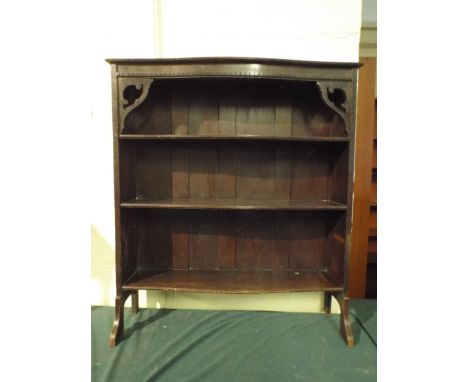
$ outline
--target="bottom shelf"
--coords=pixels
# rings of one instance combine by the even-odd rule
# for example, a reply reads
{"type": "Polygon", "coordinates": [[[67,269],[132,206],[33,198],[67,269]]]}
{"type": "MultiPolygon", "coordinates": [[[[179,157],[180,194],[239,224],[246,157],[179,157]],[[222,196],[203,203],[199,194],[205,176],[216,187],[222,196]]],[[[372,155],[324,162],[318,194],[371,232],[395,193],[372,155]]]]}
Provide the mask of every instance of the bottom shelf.
{"type": "Polygon", "coordinates": [[[283,292],[330,291],[340,291],[344,289],[332,279],[327,271],[301,271],[227,270],[137,270],[122,287],[127,290],[160,290],[221,293],[250,293],[283,292]]]}

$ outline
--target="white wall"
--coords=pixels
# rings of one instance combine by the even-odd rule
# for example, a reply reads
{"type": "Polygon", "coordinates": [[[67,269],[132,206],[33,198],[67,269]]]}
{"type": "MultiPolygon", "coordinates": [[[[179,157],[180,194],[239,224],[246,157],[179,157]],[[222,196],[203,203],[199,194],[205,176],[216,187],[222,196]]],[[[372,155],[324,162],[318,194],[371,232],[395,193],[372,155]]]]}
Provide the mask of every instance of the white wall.
{"type": "Polygon", "coordinates": [[[157,34],[158,41],[157,52],[162,57],[205,56],[237,56],[300,59],[318,61],[358,61],[359,34],[361,23],[361,0],[290,0],[286,1],[266,0],[251,1],[247,0],[238,0],[233,2],[206,0],[191,1],[185,0],[156,0],[157,34]]]}
{"type": "Polygon", "coordinates": [[[155,29],[153,0],[130,1],[126,0],[101,0],[94,3],[91,18],[84,24],[92,33],[91,45],[88,50],[89,54],[87,75],[92,76],[92,88],[89,93],[91,125],[90,144],[92,160],[90,183],[92,196],[90,200],[91,224],[91,303],[95,305],[113,305],[115,296],[115,251],[113,185],[113,164],[110,66],[103,60],[113,57],[140,57],[149,58],[155,56],[155,29]]]}
{"type": "MultiPolygon", "coordinates": [[[[90,51],[91,65],[89,72],[94,74],[93,90],[90,94],[92,126],[92,146],[93,168],[91,182],[92,187],[91,224],[92,280],[91,303],[95,305],[113,305],[115,296],[114,229],[110,73],[110,69],[103,59],[109,57],[134,57],[233,56],[245,56],[302,59],[321,61],[358,61],[359,35],[361,20],[361,0],[327,0],[251,1],[239,0],[235,2],[199,0],[195,1],[172,0],[106,1],[96,2],[95,24],[86,26],[95,32],[94,45],[90,51]]],[[[302,293],[251,295],[219,295],[192,293],[140,292],[141,306],[176,308],[278,310],[311,312],[322,310],[323,293],[302,293]]],[[[337,312],[338,308],[335,301],[331,310],[337,312]]]]}

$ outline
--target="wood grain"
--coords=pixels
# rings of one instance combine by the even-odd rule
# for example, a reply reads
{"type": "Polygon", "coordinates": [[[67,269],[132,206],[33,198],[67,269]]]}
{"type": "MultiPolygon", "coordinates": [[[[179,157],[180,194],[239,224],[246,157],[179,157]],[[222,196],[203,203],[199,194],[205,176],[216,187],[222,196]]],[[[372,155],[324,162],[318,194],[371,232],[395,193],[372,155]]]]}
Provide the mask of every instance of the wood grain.
{"type": "Polygon", "coordinates": [[[177,137],[190,136],[260,136],[283,137],[327,137],[346,138],[346,131],[343,123],[322,101],[316,85],[311,82],[279,81],[267,81],[255,82],[243,79],[224,81],[192,79],[178,79],[170,83],[166,80],[157,80],[152,85],[146,99],[126,117],[122,136],[143,135],[172,135],[177,137]]]}
{"type": "Polygon", "coordinates": [[[221,271],[207,270],[199,271],[169,270],[143,270],[134,274],[122,287],[127,290],[143,289],[148,290],[161,290],[195,292],[228,293],[294,292],[317,291],[341,291],[342,287],[332,282],[325,271],[221,271]]]}
{"type": "Polygon", "coordinates": [[[354,345],[349,318],[348,261],[350,246],[354,169],[356,64],[327,64],[284,60],[227,58],[193,59],[132,60],[112,60],[114,164],[116,243],[116,311],[110,342],[114,346],[123,332],[124,303],[127,297],[132,295],[132,307],[138,312],[138,289],[241,293],[326,291],[325,310],[330,311],[330,294],[338,298],[341,306],[341,329],[348,346],[354,345]],[[347,98],[345,102],[336,98],[336,90],[347,98]]]}
{"type": "Polygon", "coordinates": [[[162,209],[213,210],[274,210],[279,211],[281,210],[292,211],[296,210],[301,211],[325,211],[346,210],[347,206],[343,204],[332,201],[324,200],[311,200],[299,201],[283,199],[276,199],[272,200],[262,199],[202,199],[174,198],[172,199],[137,199],[131,200],[121,203],[121,207],[127,209],[162,209]]]}
{"type": "Polygon", "coordinates": [[[359,73],[358,101],[357,106],[356,149],[355,166],[354,200],[353,211],[353,226],[352,230],[353,234],[349,268],[349,294],[351,298],[363,298],[365,295],[365,290],[367,263],[367,257],[369,222],[369,210],[371,179],[372,153],[374,125],[375,119],[375,92],[376,70],[376,62],[375,58],[362,58],[361,61],[364,64],[359,73]]]}

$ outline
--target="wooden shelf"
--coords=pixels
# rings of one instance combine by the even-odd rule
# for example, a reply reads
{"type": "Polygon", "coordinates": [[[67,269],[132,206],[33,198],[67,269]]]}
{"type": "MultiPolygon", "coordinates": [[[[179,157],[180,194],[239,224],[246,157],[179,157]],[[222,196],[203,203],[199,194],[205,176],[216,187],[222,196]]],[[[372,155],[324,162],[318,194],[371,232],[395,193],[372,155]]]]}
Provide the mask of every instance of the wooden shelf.
{"type": "Polygon", "coordinates": [[[209,209],[232,210],[346,210],[347,206],[343,204],[332,201],[324,200],[302,201],[278,200],[250,200],[228,199],[174,199],[154,200],[137,199],[121,203],[122,208],[170,209],[199,209],[204,210],[209,209]]]}
{"type": "Polygon", "coordinates": [[[123,289],[130,290],[159,290],[197,292],[232,293],[290,292],[317,291],[343,291],[342,287],[335,283],[326,271],[284,271],[250,270],[138,270],[123,284],[123,289]]]}
{"type": "Polygon", "coordinates": [[[174,135],[136,134],[121,134],[119,139],[126,140],[182,140],[195,141],[202,140],[200,141],[211,140],[238,140],[236,141],[248,140],[283,141],[300,142],[349,142],[349,137],[313,137],[291,136],[270,136],[248,135],[224,136],[226,135],[174,135]]]}

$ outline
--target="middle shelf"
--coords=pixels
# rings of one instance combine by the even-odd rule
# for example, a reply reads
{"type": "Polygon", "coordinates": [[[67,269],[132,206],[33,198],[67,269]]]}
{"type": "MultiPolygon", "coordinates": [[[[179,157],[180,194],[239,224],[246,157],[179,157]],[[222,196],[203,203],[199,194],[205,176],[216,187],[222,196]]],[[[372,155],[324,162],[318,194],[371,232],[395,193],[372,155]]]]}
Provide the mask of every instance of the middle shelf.
{"type": "Polygon", "coordinates": [[[201,135],[190,135],[186,134],[182,135],[168,134],[120,134],[119,138],[122,140],[150,140],[159,141],[157,140],[166,141],[236,141],[240,142],[245,141],[257,141],[261,142],[262,141],[266,142],[271,141],[283,142],[328,143],[338,143],[349,142],[349,137],[340,137],[328,136],[324,137],[320,136],[279,136],[257,135],[208,135],[209,134],[201,135]]]}
{"type": "Polygon", "coordinates": [[[348,163],[349,148],[347,144],[333,145],[311,144],[302,142],[226,141],[207,142],[203,141],[153,141],[127,140],[119,142],[120,161],[119,165],[120,181],[125,186],[121,188],[120,197],[121,207],[130,208],[253,209],[267,209],[346,210],[349,161],[348,163]]]}
{"type": "Polygon", "coordinates": [[[328,200],[283,200],[225,199],[196,199],[172,198],[170,199],[159,199],[155,200],[149,199],[134,199],[121,203],[121,208],[172,209],[198,209],[231,210],[315,210],[319,211],[324,210],[347,210],[347,205],[328,200]]]}

